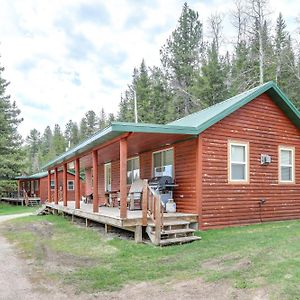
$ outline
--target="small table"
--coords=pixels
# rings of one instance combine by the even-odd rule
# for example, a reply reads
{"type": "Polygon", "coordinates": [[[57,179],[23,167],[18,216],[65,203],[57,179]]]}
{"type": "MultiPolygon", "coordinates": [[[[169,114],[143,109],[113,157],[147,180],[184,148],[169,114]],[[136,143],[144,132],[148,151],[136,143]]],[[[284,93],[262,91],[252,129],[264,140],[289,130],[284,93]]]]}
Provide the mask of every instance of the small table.
{"type": "Polygon", "coordinates": [[[105,194],[106,201],[106,205],[112,207],[116,207],[120,206],[118,204],[119,192],[121,191],[117,190],[112,190],[114,191],[106,191],[105,194]]]}

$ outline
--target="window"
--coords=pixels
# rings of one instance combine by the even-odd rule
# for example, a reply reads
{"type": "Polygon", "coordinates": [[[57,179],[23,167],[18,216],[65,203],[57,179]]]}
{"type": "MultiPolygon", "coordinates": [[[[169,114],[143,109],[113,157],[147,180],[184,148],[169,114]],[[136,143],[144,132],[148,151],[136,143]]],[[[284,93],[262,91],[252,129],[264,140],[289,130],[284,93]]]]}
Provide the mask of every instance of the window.
{"type": "Polygon", "coordinates": [[[67,183],[67,190],[69,191],[73,191],[74,189],[74,180],[68,180],[67,183]]]}
{"type": "Polygon", "coordinates": [[[105,186],[105,191],[111,191],[112,176],[111,171],[111,163],[106,163],[104,166],[104,170],[105,186]]]}
{"type": "Polygon", "coordinates": [[[231,182],[244,183],[248,182],[248,143],[240,142],[230,142],[229,145],[229,181],[231,182]]]}
{"type": "Polygon", "coordinates": [[[51,190],[54,190],[55,188],[55,184],[54,180],[51,180],[50,182],[50,186],[51,190]]]}
{"type": "Polygon", "coordinates": [[[173,177],[174,169],[174,152],[173,148],[156,152],[153,153],[153,175],[154,177],[159,176],[169,176],[173,177]]]}
{"type": "Polygon", "coordinates": [[[133,157],[135,158],[128,159],[127,162],[127,184],[131,184],[136,180],[140,178],[140,170],[139,161],[139,157],[133,157]]]}
{"type": "Polygon", "coordinates": [[[34,182],[34,191],[38,191],[39,189],[39,182],[40,181],[36,180],[34,182]]]}
{"type": "Polygon", "coordinates": [[[294,181],[294,148],[290,147],[279,147],[279,181],[283,183],[293,183],[294,181]]]}

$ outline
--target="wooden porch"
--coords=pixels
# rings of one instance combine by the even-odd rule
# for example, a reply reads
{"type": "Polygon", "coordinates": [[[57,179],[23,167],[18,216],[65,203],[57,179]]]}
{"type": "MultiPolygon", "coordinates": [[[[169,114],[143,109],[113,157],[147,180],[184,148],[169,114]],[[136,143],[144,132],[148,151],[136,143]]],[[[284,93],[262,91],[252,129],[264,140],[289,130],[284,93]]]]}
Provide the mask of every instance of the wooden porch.
{"type": "Polygon", "coordinates": [[[5,202],[9,204],[25,206],[25,205],[29,206],[33,206],[40,205],[41,201],[42,200],[38,197],[28,197],[28,196],[23,194],[23,192],[8,192],[3,194],[0,199],[1,202],[5,202]]]}
{"type": "MultiPolygon", "coordinates": [[[[110,136],[104,141],[98,144],[89,140],[71,150],[47,165],[48,171],[48,199],[47,210],[58,211],[97,222],[135,232],[136,240],[140,243],[143,229],[145,230],[153,244],[158,245],[189,242],[199,238],[193,235],[198,223],[197,194],[198,187],[193,181],[195,177],[190,174],[196,174],[197,157],[195,153],[187,167],[182,165],[185,150],[191,147],[197,147],[196,139],[190,135],[182,134],[135,132],[120,133],[112,138],[110,136]],[[169,175],[175,178],[178,173],[178,181],[173,198],[178,206],[178,213],[170,214],[164,213],[165,209],[160,193],[149,186],[148,181],[155,175],[151,161],[155,152],[167,151],[168,148],[170,152],[169,175]],[[139,157],[139,179],[144,181],[139,207],[140,211],[132,211],[128,209],[129,187],[135,182],[128,183],[128,160],[135,158],[139,157]],[[81,200],[80,173],[85,170],[87,190],[85,196],[92,196],[92,205],[86,206],[81,200]],[[75,194],[73,199],[68,199],[67,190],[67,170],[71,165],[74,169],[75,177],[74,186],[75,194]],[[113,191],[117,196],[117,208],[103,207],[107,204],[106,194],[113,191]],[[58,173],[62,169],[63,177],[62,187],[58,187],[58,173]],[[52,171],[54,176],[53,200],[51,196],[51,175],[52,171]],[[193,179],[185,180],[184,174],[188,174],[193,179]],[[86,147],[89,141],[90,146],[86,147]]],[[[161,170],[165,168],[162,161],[158,166],[161,170]]]]}
{"type": "MultiPolygon", "coordinates": [[[[127,231],[134,232],[135,240],[138,244],[143,241],[143,232],[148,234],[151,241],[151,230],[155,231],[155,221],[149,215],[147,218],[147,225],[143,227],[143,214],[142,210],[127,211],[127,218],[125,219],[120,217],[120,208],[116,207],[100,207],[99,212],[93,212],[93,204],[87,204],[82,201],[80,203],[80,209],[75,209],[75,201],[70,201],[67,206],[64,206],[63,202],[59,200],[58,204],[51,202],[45,204],[45,210],[54,214],[65,214],[74,217],[80,218],[85,220],[87,225],[88,225],[90,221],[103,224],[107,232],[111,226],[112,227],[119,228],[127,231]]],[[[181,240],[179,238],[178,243],[196,240],[199,237],[192,236],[188,236],[185,234],[192,233],[198,229],[198,217],[196,214],[175,212],[177,213],[163,213],[163,223],[161,224],[165,229],[167,235],[170,230],[173,238],[176,234],[185,235],[181,240]]],[[[174,242],[163,242],[164,239],[160,239],[159,245],[171,244],[174,242]]],[[[164,234],[163,229],[160,233],[164,234]]]]}

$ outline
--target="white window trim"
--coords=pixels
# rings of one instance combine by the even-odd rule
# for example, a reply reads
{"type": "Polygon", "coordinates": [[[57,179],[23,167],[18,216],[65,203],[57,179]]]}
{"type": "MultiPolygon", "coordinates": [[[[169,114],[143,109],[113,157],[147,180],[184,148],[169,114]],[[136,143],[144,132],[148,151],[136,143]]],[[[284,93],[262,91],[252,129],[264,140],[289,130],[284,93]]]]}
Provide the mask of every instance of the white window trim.
{"type": "Polygon", "coordinates": [[[245,184],[249,183],[249,142],[237,141],[228,141],[228,171],[229,169],[228,176],[228,182],[230,183],[241,184],[245,184]],[[233,146],[240,146],[245,147],[245,162],[240,162],[232,161],[231,158],[231,147],[233,146]],[[244,164],[245,166],[245,179],[232,179],[232,163],[240,164],[244,164]]]}
{"type": "Polygon", "coordinates": [[[295,147],[281,146],[279,146],[278,155],[278,160],[279,164],[278,165],[278,173],[279,179],[278,177],[279,183],[287,184],[291,184],[295,183],[295,147]],[[281,160],[281,150],[290,151],[291,151],[292,155],[292,165],[282,165],[281,160]],[[285,167],[292,167],[292,180],[282,180],[281,177],[281,167],[285,167]]]}
{"type": "Polygon", "coordinates": [[[75,185],[74,180],[67,180],[67,190],[70,191],[74,191],[75,189],[75,185]],[[69,189],[69,182],[73,182],[73,189],[69,189]]]}
{"type": "Polygon", "coordinates": [[[172,150],[173,150],[173,172],[172,176],[174,179],[175,171],[175,152],[174,147],[171,147],[167,148],[160,150],[152,152],[152,169],[151,174],[152,172],[152,177],[154,177],[154,154],[160,153],[165,151],[172,150]]]}
{"type": "MultiPolygon", "coordinates": [[[[127,159],[127,163],[132,160],[137,159],[139,160],[139,173],[140,171],[140,157],[138,156],[134,156],[136,157],[132,157],[127,159]]],[[[131,183],[127,183],[128,186],[132,184],[131,183]]],[[[128,173],[128,168],[127,171],[128,173]]],[[[127,177],[126,180],[127,182],[127,177]]]]}

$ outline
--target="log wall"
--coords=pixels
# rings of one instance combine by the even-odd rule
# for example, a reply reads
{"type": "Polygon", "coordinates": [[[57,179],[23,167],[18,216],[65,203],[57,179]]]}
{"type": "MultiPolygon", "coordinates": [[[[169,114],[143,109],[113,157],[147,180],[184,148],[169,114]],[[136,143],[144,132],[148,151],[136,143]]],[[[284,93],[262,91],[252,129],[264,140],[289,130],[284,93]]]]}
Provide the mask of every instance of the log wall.
{"type": "Polygon", "coordinates": [[[203,229],[263,222],[275,220],[283,220],[300,218],[300,132],[274,102],[267,95],[263,94],[229,116],[209,128],[201,134],[203,141],[203,151],[202,208],[201,225],[203,229]],[[250,162],[250,184],[228,184],[228,143],[229,139],[249,142],[250,162]],[[295,184],[284,184],[278,182],[278,149],[279,145],[295,147],[295,184]],[[271,155],[273,161],[268,165],[261,165],[260,160],[261,153],[271,155]],[[267,201],[260,209],[259,202],[262,198],[267,201]]]}

